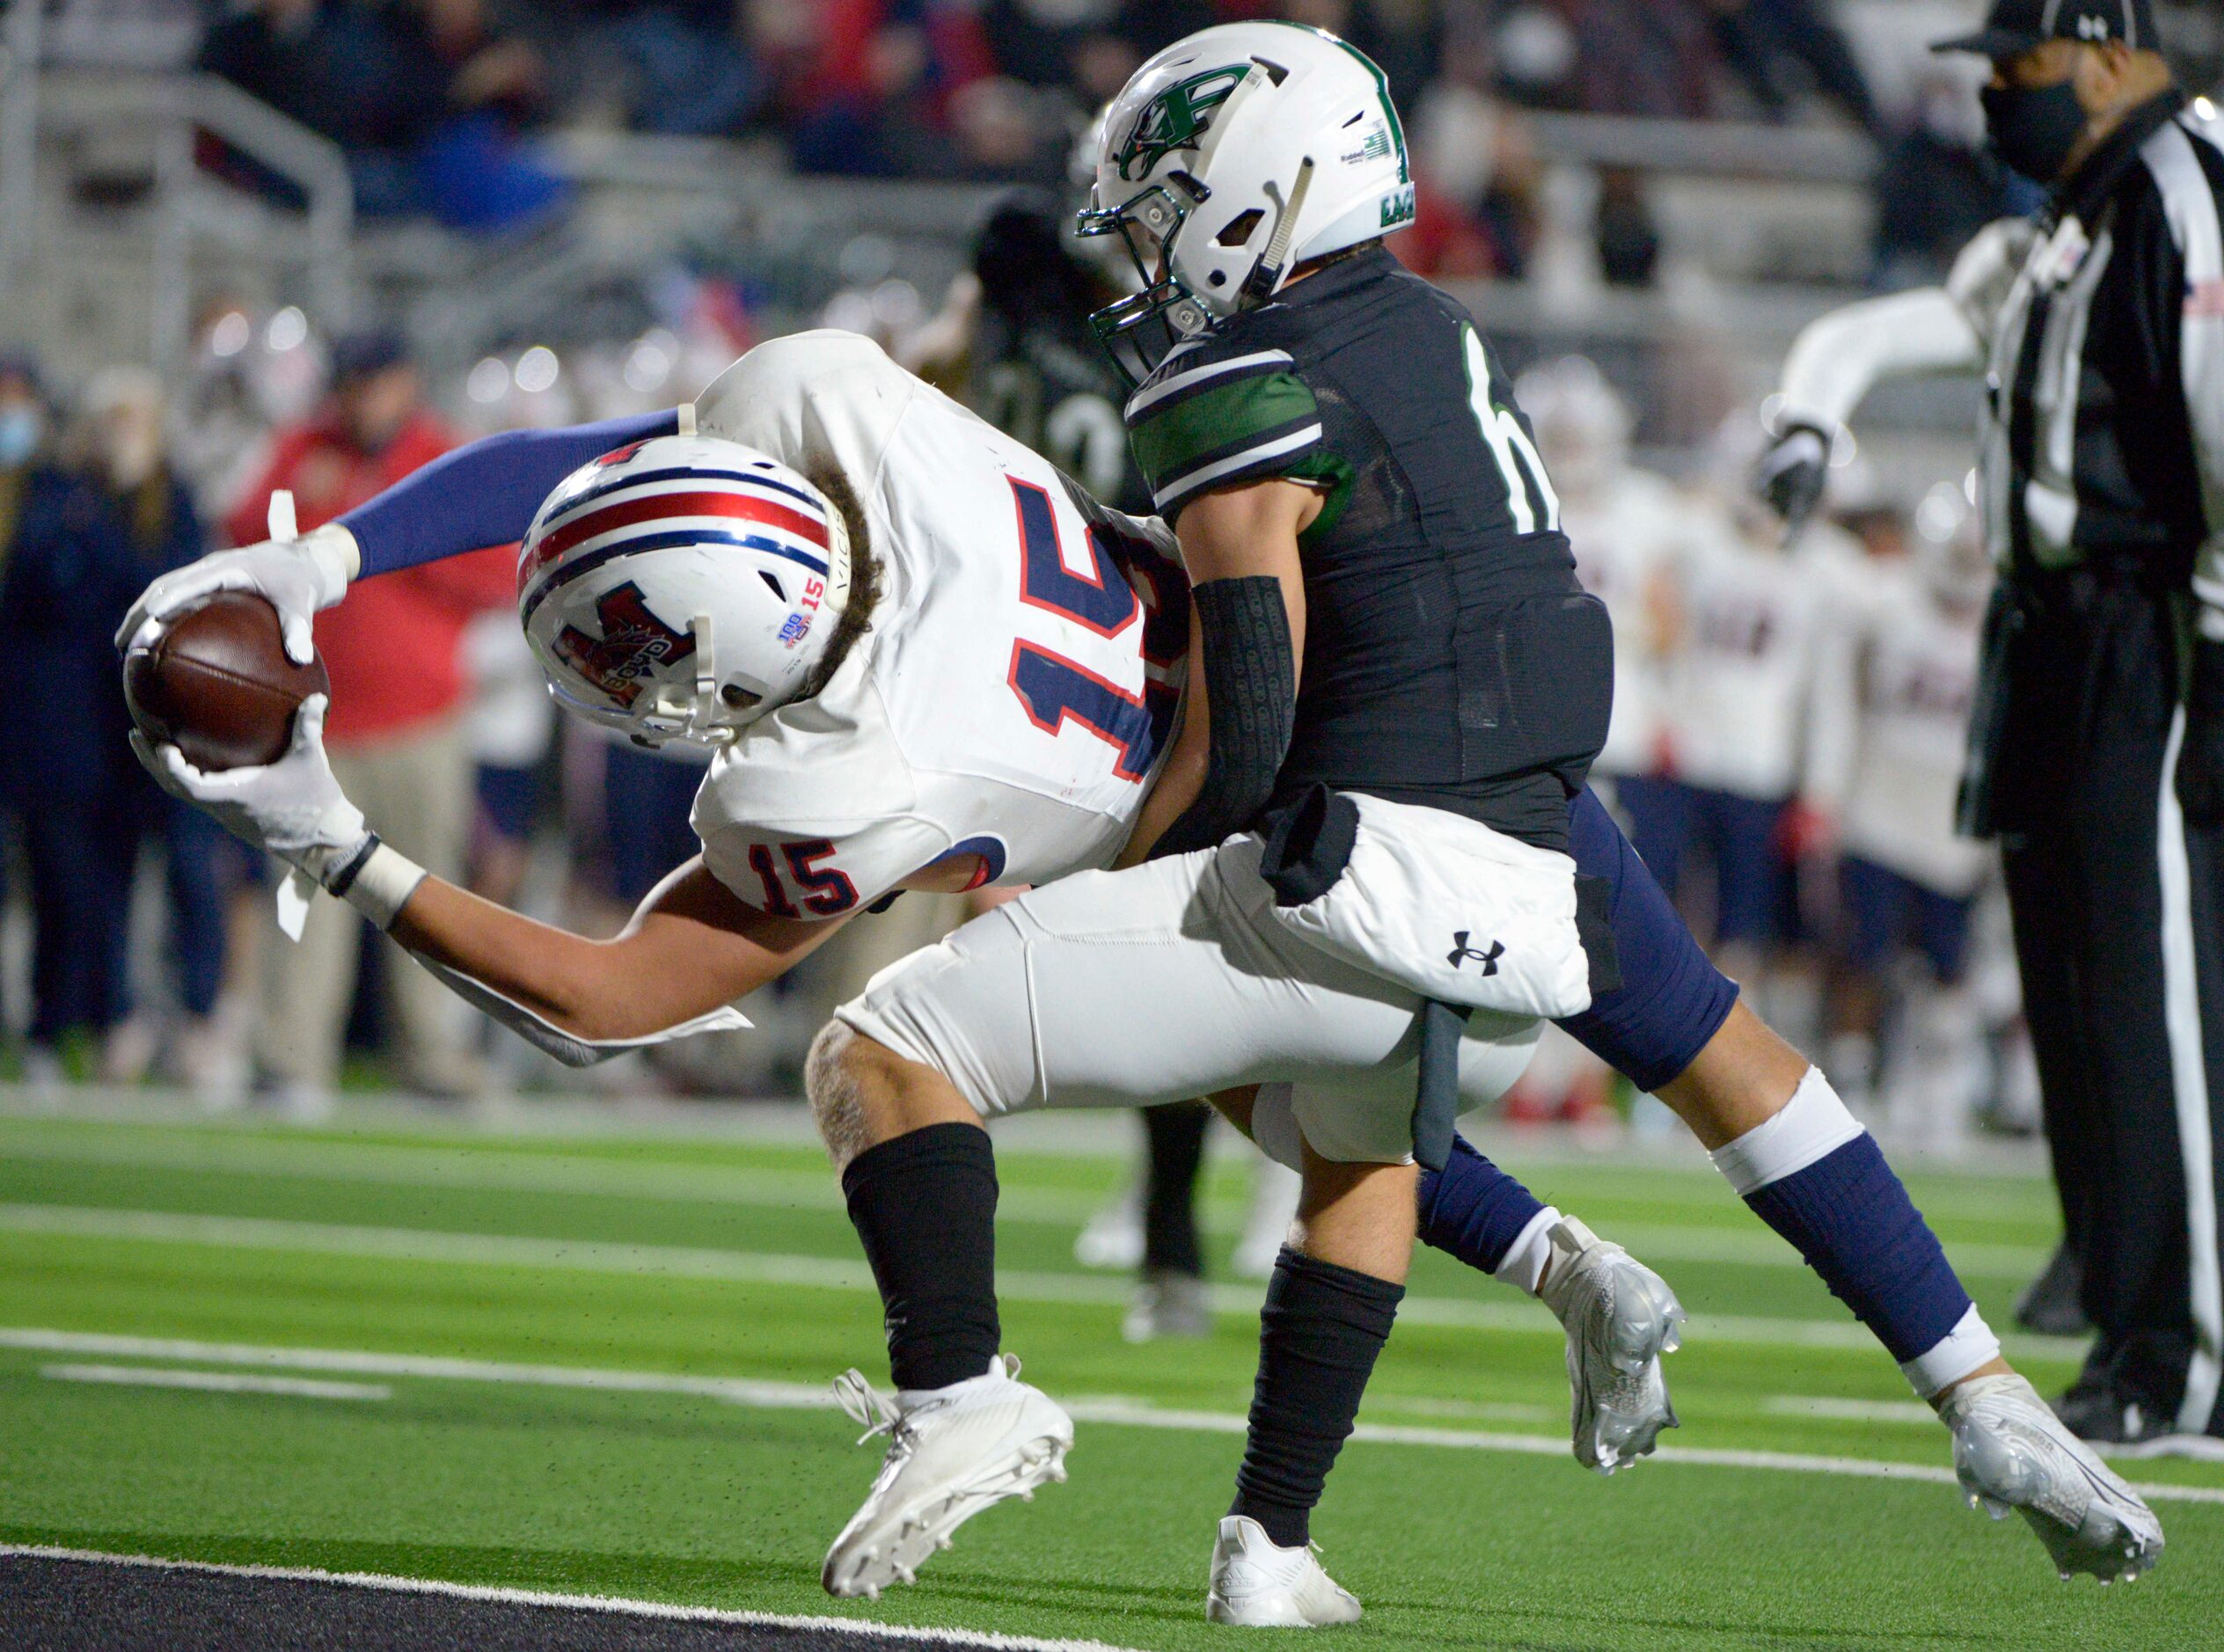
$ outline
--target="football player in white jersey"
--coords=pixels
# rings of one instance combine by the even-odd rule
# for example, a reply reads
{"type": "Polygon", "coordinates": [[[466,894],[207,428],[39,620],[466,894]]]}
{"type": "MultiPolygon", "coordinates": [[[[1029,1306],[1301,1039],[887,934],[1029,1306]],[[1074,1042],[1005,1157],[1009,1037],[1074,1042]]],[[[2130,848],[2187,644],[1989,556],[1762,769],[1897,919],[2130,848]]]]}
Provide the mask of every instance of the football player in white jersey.
{"type": "Polygon", "coordinates": [[[1615,800],[1626,779],[1657,774],[1668,734],[1665,679],[1679,626],[1672,571],[1687,542],[1706,526],[1686,497],[1666,480],[1631,463],[1629,410],[1591,361],[1576,355],[1532,369],[1517,381],[1516,398],[1533,422],[1538,446],[1562,502],[1562,518],[1584,589],[1606,603],[1613,622],[1615,692],[1606,742],[1592,768],[1593,784],[1615,800]]]}
{"type": "MultiPolygon", "coordinates": [[[[753,350],[689,409],[567,431],[521,432],[476,444],[301,541],[222,553],[150,589],[125,626],[133,634],[225,584],[260,589],[282,606],[296,652],[309,650],[296,620],[335,600],[351,578],[522,534],[520,613],[556,697],[572,711],[651,743],[687,740],[715,749],[693,816],[704,853],[672,873],[617,939],[596,942],[526,919],[422,874],[367,831],[321,759],[321,704],[304,709],[290,757],[269,769],[199,775],[171,748],[143,752],[161,779],[353,903],[463,996],[558,1058],[575,1064],[744,1020],[731,1002],[772,980],[857,915],[902,889],[962,889],[995,881],[1041,884],[1111,861],[1128,837],[1160,761],[1181,688],[1188,588],[1164,526],[1103,509],[1040,458],[849,334],[818,332],[753,350]]],[[[1580,1458],[1610,1472],[1672,1422],[1654,1352],[1627,1370],[1633,1325],[1673,1309],[1664,1285],[1613,1246],[1586,1239],[1554,1249],[1560,1217],[1521,1192],[1519,1231],[1474,1249],[1448,1224],[1444,1246],[1548,1300],[1569,1327],[1580,1458]]],[[[1458,1170],[1496,1193],[1519,1187],[1463,1145],[1458,1170]]],[[[1029,1463],[1037,1478],[1054,1471],[1062,1444],[1029,1463]]]]}
{"type": "Polygon", "coordinates": [[[1957,836],[1953,823],[1967,721],[1975,691],[1979,632],[1990,576],[1971,510],[1958,489],[1942,483],[1917,510],[1913,555],[1871,564],[1862,599],[1833,604],[1819,647],[1807,801],[1827,819],[1840,855],[1840,957],[1846,970],[1833,1018],[1833,1038],[1875,1036],[1884,975],[1904,950],[1918,954],[1930,979],[1905,1002],[1897,1052],[1884,1062],[1884,1113],[1901,1133],[1937,1144],[1956,1139],[1979,1081],[1979,1015],[1964,978],[1972,910],[1994,860],[1991,846],[1957,836]]]}

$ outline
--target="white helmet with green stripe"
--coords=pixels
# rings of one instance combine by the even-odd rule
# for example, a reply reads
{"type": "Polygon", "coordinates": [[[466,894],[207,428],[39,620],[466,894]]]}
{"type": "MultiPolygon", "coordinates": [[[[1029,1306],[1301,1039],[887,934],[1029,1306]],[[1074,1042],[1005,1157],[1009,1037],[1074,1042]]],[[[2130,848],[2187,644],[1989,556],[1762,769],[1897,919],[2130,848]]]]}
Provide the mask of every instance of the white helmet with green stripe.
{"type": "Polygon", "coordinates": [[[1100,129],[1092,202],[1078,221],[1081,235],[1122,235],[1142,274],[1145,290],[1093,316],[1092,324],[1125,371],[1149,370],[1172,345],[1275,295],[1298,265],[1375,238],[1411,223],[1416,205],[1402,128],[1381,71],[1363,53],[1328,33],[1305,26],[1262,21],[1218,26],[1189,36],[1150,58],[1108,106],[1100,129]]]}

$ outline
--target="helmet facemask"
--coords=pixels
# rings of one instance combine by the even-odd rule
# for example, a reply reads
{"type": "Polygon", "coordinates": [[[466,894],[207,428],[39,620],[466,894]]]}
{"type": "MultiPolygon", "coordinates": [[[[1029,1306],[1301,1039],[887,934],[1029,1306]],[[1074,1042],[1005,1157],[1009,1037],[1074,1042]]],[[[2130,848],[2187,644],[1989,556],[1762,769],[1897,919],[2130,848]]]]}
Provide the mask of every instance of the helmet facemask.
{"type": "Polygon", "coordinates": [[[1139,290],[1090,314],[1091,329],[1131,389],[1142,384],[1178,345],[1209,330],[1215,319],[1171,272],[1170,248],[1195,206],[1210,196],[1201,183],[1193,201],[1181,199],[1188,191],[1178,182],[1151,186],[1119,207],[1086,210],[1077,217],[1076,234],[1084,238],[1117,235],[1140,282],[1139,290]]]}
{"type": "Polygon", "coordinates": [[[775,708],[737,680],[719,684],[711,616],[696,615],[687,628],[693,641],[691,677],[685,682],[651,683],[631,707],[622,709],[578,695],[552,674],[546,682],[551,697],[561,707],[594,722],[625,732],[634,744],[653,750],[672,742],[713,750],[733,742],[747,727],[775,708]]]}

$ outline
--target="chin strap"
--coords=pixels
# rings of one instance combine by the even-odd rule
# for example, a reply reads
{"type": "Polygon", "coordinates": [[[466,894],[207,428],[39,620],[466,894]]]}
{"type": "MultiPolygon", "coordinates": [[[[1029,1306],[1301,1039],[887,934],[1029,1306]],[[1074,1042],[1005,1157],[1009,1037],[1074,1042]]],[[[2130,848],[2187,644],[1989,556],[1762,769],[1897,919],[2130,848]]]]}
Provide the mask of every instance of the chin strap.
{"type": "MultiPolygon", "coordinates": [[[[1244,284],[1240,296],[1247,306],[1265,302],[1279,288],[1298,219],[1315,168],[1312,157],[1304,157],[1286,204],[1283,206],[1265,252],[1244,284]]],[[[1271,199],[1273,186],[1267,186],[1271,199]]]]}

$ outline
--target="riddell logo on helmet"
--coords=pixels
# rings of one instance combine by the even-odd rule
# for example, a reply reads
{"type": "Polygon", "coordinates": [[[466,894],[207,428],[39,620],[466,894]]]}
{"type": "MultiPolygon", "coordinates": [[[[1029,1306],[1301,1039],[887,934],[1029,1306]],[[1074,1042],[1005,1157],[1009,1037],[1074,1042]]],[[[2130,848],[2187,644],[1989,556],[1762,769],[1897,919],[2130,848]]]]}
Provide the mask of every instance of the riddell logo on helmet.
{"type": "Polygon", "coordinates": [[[640,694],[640,680],[660,666],[691,655],[695,646],[693,636],[673,629],[649,610],[639,586],[630,581],[604,593],[596,602],[596,615],[604,633],[600,640],[567,624],[553,642],[553,651],[559,659],[621,707],[630,708],[640,694]]]}

